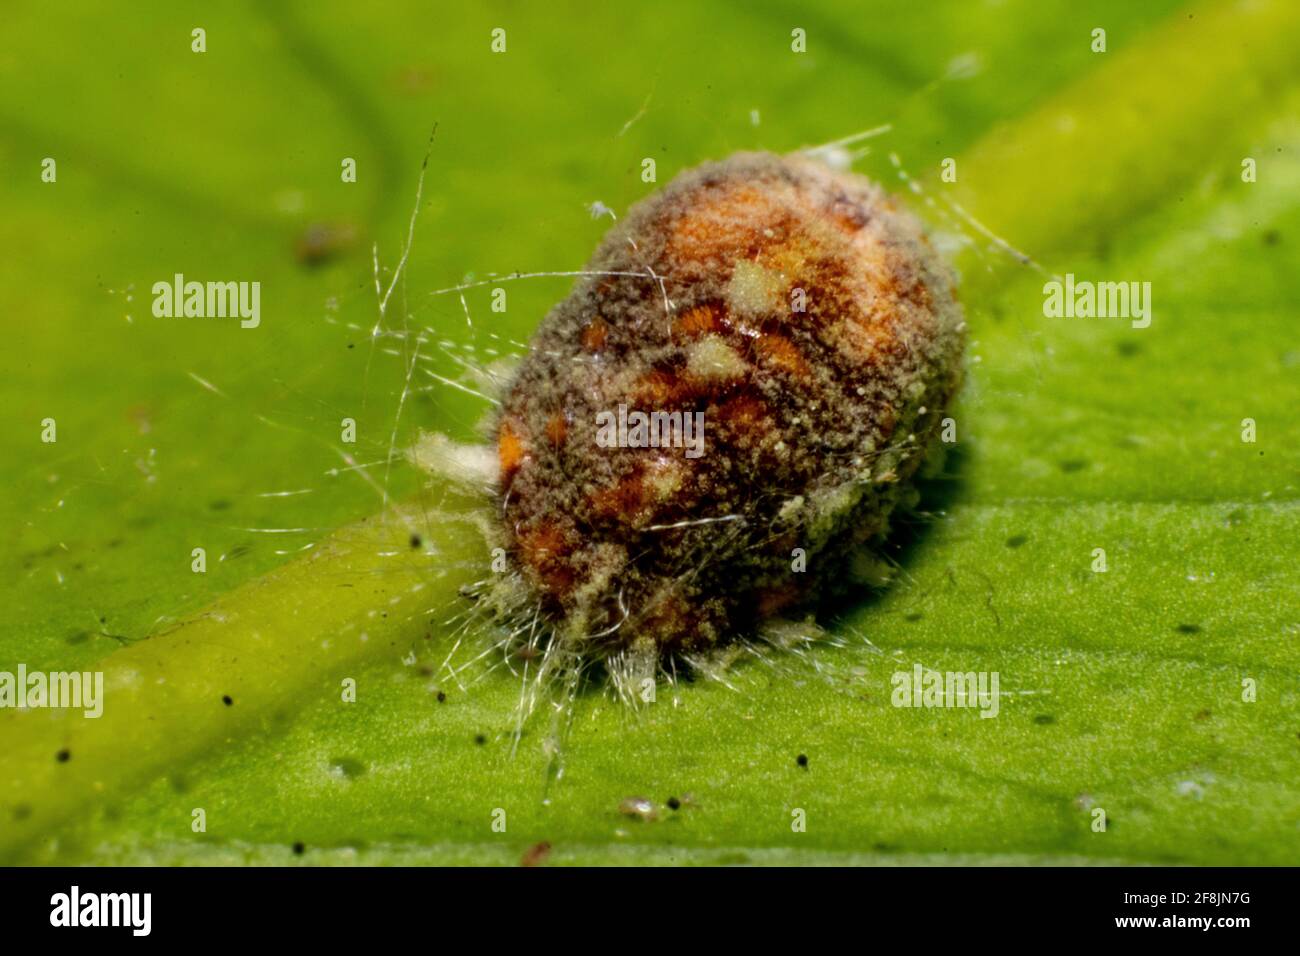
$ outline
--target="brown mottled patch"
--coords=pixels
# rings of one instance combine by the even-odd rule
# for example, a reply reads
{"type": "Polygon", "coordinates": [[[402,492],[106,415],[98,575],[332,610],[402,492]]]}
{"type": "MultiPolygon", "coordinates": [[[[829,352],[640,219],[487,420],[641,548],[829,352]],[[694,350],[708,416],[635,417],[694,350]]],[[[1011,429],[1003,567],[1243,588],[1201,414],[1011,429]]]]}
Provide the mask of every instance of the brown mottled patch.
{"type": "Polygon", "coordinates": [[[564,413],[557,411],[548,416],[546,427],[546,435],[552,446],[558,448],[563,445],[568,431],[568,425],[564,413]]]}
{"type": "Polygon", "coordinates": [[[830,215],[832,222],[846,233],[852,234],[858,232],[866,226],[870,217],[861,207],[845,198],[837,200],[832,206],[830,215]]]}
{"type": "Polygon", "coordinates": [[[583,329],[581,335],[582,346],[588,351],[597,352],[604,348],[608,338],[608,324],[599,316],[589,322],[583,329]]]}
{"type": "Polygon", "coordinates": [[[751,393],[745,392],[733,397],[720,404],[712,417],[718,422],[727,424],[740,431],[758,430],[770,421],[770,413],[762,399],[751,393]]]}
{"type": "Polygon", "coordinates": [[[597,516],[604,518],[622,517],[629,523],[634,523],[635,518],[645,505],[647,497],[643,473],[639,468],[636,472],[624,476],[614,486],[595,490],[589,496],[589,504],[597,516]]]}
{"type": "Polygon", "coordinates": [[[664,409],[675,405],[694,395],[694,386],[683,376],[672,370],[664,368],[655,368],[635,381],[631,390],[634,403],[656,409],[664,409]]]}
{"type": "Polygon", "coordinates": [[[704,622],[703,609],[691,607],[673,587],[656,594],[650,605],[641,615],[636,623],[638,629],[656,635],[655,640],[660,646],[674,650],[687,650],[695,646],[704,646],[708,643],[700,633],[704,622]]]}
{"type": "Polygon", "coordinates": [[[794,585],[790,584],[760,590],[755,596],[758,612],[761,617],[769,617],[791,606],[797,602],[800,596],[800,589],[794,585]]]}
{"type": "Polygon", "coordinates": [[[520,532],[516,539],[520,560],[533,570],[549,592],[556,595],[561,595],[569,590],[573,582],[573,569],[562,560],[573,550],[564,531],[558,522],[543,521],[533,528],[520,532]]]}

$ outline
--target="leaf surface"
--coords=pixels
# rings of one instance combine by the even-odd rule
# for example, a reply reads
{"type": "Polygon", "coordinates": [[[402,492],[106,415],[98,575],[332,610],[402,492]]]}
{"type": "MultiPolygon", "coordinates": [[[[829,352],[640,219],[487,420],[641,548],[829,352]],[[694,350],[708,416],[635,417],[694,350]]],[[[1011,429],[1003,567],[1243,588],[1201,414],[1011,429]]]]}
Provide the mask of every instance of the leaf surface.
{"type": "Polygon", "coordinates": [[[702,10],[691,4],[549,9],[243,5],[127,15],[18,4],[0,44],[0,164],[4,169],[0,306],[7,328],[0,475],[6,486],[0,669],[101,669],[171,681],[171,698],[107,696],[114,729],[58,762],[62,728],[49,713],[0,714],[0,858],[25,863],[510,863],[544,840],[554,863],[1294,863],[1300,848],[1300,580],[1297,576],[1300,372],[1296,319],[1300,176],[1294,16],[1279,2],[1245,23],[1229,4],[1024,3],[702,10]],[[595,692],[582,697],[555,779],[536,719],[511,753],[519,679],[503,667],[450,679],[441,666],[457,640],[455,582],[474,580],[475,536],[436,491],[346,554],[365,553],[314,577],[308,555],[333,548],[331,533],[416,492],[420,479],[391,455],[426,427],[470,439],[485,403],[420,371],[405,391],[414,338],[376,338],[372,241],[389,278],[402,250],[420,156],[438,122],[411,255],[384,327],[431,330],[414,365],[448,379],[517,349],[571,279],[512,282],[507,313],[492,313],[486,287],[458,296],[429,293],[488,273],[579,269],[607,224],[586,210],[596,200],[619,212],[646,192],[640,160],[655,158],[659,177],[740,148],[788,150],[892,122],[857,167],[906,191],[898,167],[924,186],[914,204],[941,236],[958,237],[972,338],[955,448],[925,489],[925,517],[898,534],[899,580],[828,621],[833,640],[801,657],[748,662],[722,683],[685,682],[636,715],[595,692]],[[1014,265],[952,203],[1057,274],[1152,283],[1153,323],[1043,317],[1043,273],[1014,265]],[[263,326],[153,317],[151,285],[173,276],[263,282],[263,326]],[[892,707],[891,676],[916,666],[1000,674],[1000,712],[892,707]],[[207,620],[224,605],[264,622],[268,640],[224,638],[207,620]],[[343,655],[344,622],[371,627],[375,645],[343,655]],[[435,596],[383,617],[389,601],[424,581],[435,596]],[[325,235],[341,250],[313,267],[301,251],[325,235]],[[619,812],[635,796],[655,801],[653,821],[619,812]],[[233,708],[213,699],[224,677],[243,682],[233,708]],[[958,184],[938,182],[942,158],[957,157],[958,184]],[[792,28],[808,30],[809,53],[790,53],[792,28]],[[207,29],[208,53],[189,52],[193,26],[207,29]],[[507,28],[508,53],[489,52],[494,26],[507,28]],[[358,183],[339,182],[342,158],[357,159],[358,183]],[[57,419],[58,442],[38,443],[43,418],[57,419]],[[1258,159],[1258,183],[1241,182],[1242,157],[1258,159]],[[357,420],[358,444],[340,443],[342,418],[357,420]],[[58,183],[39,180],[45,156],[58,159],[58,183]],[[1094,27],[1107,29],[1108,53],[1088,49],[1094,27]],[[208,573],[190,572],[194,547],[206,549],[208,573]],[[341,677],[356,679],[357,702],[340,700],[341,677]]]}

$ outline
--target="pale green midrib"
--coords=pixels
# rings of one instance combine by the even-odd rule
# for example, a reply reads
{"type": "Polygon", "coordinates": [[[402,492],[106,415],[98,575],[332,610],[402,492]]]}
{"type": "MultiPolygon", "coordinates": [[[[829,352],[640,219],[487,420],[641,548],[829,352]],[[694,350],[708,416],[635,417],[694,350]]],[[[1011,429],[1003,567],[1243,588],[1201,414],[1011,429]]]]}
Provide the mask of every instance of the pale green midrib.
{"type": "MultiPolygon", "coordinates": [[[[958,160],[958,180],[949,195],[995,233],[1042,260],[1066,249],[1085,249],[1109,226],[1131,219],[1177,188],[1188,188],[1204,170],[1207,156],[1218,157],[1234,175],[1259,118],[1276,115],[1277,93],[1300,73],[1300,5],[1286,0],[1257,3],[1204,2],[1177,13],[1139,41],[1119,51],[1097,55],[1104,64],[1043,103],[1028,116],[994,129],[958,160]],[[1093,153],[1091,165],[1063,170],[1082,144],[1108,144],[1093,153]],[[1129,101],[1139,91],[1145,110],[1138,114],[1129,101]],[[1063,128],[1062,116],[1073,117],[1073,128],[1063,128]]],[[[978,292],[1002,280],[1005,270],[970,269],[965,293],[978,292]]]]}
{"type": "MultiPolygon", "coordinates": [[[[197,615],[167,627],[161,634],[109,654],[93,668],[104,672],[102,717],[87,720],[80,711],[5,710],[0,718],[0,862],[92,800],[105,798],[243,735],[271,729],[279,712],[325,696],[342,701],[342,678],[355,675],[369,657],[403,652],[427,624],[430,615],[454,604],[463,581],[461,563],[471,559],[479,534],[460,511],[438,511],[442,520],[429,520],[430,509],[399,509],[347,527],[320,542],[309,556],[240,586],[197,615]],[[411,529],[419,528],[421,548],[410,547],[411,529]],[[66,749],[69,760],[55,758],[66,749]]],[[[485,551],[477,564],[487,566],[485,551]]]]}

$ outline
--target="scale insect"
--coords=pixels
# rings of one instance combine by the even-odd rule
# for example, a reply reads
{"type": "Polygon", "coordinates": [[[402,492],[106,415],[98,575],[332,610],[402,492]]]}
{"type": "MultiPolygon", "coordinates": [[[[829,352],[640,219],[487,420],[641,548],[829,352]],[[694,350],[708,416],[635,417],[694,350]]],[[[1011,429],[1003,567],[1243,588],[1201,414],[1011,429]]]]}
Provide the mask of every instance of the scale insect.
{"type": "Polygon", "coordinates": [[[513,641],[538,663],[538,680],[603,664],[621,697],[635,703],[658,676],[718,659],[873,574],[892,513],[915,502],[914,478],[961,382],[965,325],[952,274],[913,216],[869,180],[804,155],[740,154],[682,173],[611,228],[570,292],[543,320],[518,368],[503,381],[491,427],[492,453],[426,435],[412,453],[416,463],[462,477],[477,474],[493,505],[484,527],[503,570],[473,589],[479,604],[509,623],[513,641]]]}

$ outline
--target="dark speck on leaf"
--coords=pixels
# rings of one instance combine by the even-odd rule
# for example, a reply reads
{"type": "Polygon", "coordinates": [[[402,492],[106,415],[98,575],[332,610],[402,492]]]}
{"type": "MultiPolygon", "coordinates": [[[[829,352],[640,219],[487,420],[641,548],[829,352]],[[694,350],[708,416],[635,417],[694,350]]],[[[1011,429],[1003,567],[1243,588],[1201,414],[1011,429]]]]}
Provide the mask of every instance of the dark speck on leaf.
{"type": "Polygon", "coordinates": [[[916,622],[922,620],[924,615],[920,612],[910,612],[904,615],[904,619],[910,622],[916,622]]]}
{"type": "Polygon", "coordinates": [[[422,545],[422,540],[419,534],[412,534],[410,537],[410,546],[414,549],[419,549],[422,545]]]}
{"type": "Polygon", "coordinates": [[[1201,626],[1196,624],[1180,623],[1176,628],[1177,632],[1184,634],[1191,634],[1200,633],[1202,630],[1201,626]]]}
{"type": "Polygon", "coordinates": [[[668,798],[666,804],[671,810],[676,811],[681,807],[681,802],[677,797],[673,796],[668,798]]]}
{"type": "Polygon", "coordinates": [[[356,230],[350,223],[313,223],[303,230],[295,242],[295,256],[302,265],[309,268],[318,266],[334,258],[348,248],[354,242],[356,230]]]}
{"type": "Polygon", "coordinates": [[[520,866],[525,867],[531,867],[538,866],[544,863],[551,851],[551,844],[545,840],[530,847],[522,856],[520,862],[520,866]]]}
{"type": "Polygon", "coordinates": [[[647,798],[634,796],[623,799],[619,805],[619,812],[625,816],[644,821],[653,821],[658,819],[658,814],[652,801],[647,798]]]}
{"type": "Polygon", "coordinates": [[[1274,229],[1269,229],[1264,232],[1261,238],[1265,245],[1274,246],[1280,241],[1280,234],[1278,230],[1274,229]]]}
{"type": "Polygon", "coordinates": [[[222,699],[223,703],[227,706],[233,706],[233,700],[231,696],[227,695],[223,695],[222,699]]]}
{"type": "Polygon", "coordinates": [[[56,755],[57,762],[64,763],[69,761],[71,757],[71,752],[67,749],[61,749],[56,755]]]}
{"type": "Polygon", "coordinates": [[[476,734],[474,738],[475,745],[483,745],[486,743],[486,739],[485,735],[481,734],[476,734]]]}
{"type": "Polygon", "coordinates": [[[1116,343],[1116,351],[1122,357],[1128,358],[1137,355],[1141,350],[1141,346],[1136,342],[1128,340],[1122,340],[1116,343]]]}
{"type": "Polygon", "coordinates": [[[1048,725],[1053,724],[1057,721],[1054,716],[1049,714],[1038,714],[1033,719],[1035,724],[1040,725],[1048,725]]]}
{"type": "Polygon", "coordinates": [[[1077,459],[1070,459],[1060,462],[1060,467],[1064,473],[1072,473],[1080,471],[1084,469],[1088,466],[1088,461],[1077,459]]]}
{"type": "Polygon", "coordinates": [[[356,758],[344,756],[331,758],[331,766],[333,771],[349,779],[355,779],[365,774],[366,770],[365,764],[356,758]]]}
{"type": "Polygon", "coordinates": [[[1020,534],[1008,538],[1006,542],[1006,546],[1013,549],[1018,548],[1025,544],[1029,539],[1027,535],[1020,534]]]}
{"type": "Polygon", "coordinates": [[[305,845],[301,842],[295,842],[292,847],[292,850],[295,855],[302,855],[305,851],[305,845]]]}
{"type": "Polygon", "coordinates": [[[446,699],[446,695],[444,691],[439,690],[437,693],[436,698],[439,703],[445,703],[446,699]]]}
{"type": "Polygon", "coordinates": [[[796,758],[797,765],[803,768],[807,768],[808,764],[808,757],[804,754],[799,754],[796,758]]]}

